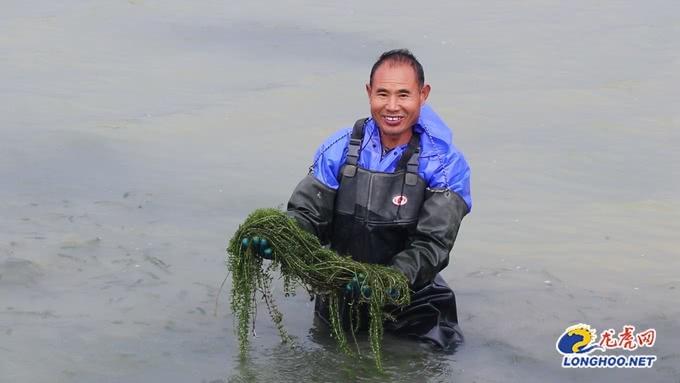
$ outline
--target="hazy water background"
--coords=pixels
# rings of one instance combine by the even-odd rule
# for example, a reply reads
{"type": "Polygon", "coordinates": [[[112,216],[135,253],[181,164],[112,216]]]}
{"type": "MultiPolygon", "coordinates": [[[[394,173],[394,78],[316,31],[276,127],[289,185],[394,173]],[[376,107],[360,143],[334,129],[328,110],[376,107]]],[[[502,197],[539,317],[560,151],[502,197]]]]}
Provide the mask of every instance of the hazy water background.
{"type": "Polygon", "coordinates": [[[420,2],[350,1],[335,5],[296,1],[249,4],[225,1],[71,1],[1,2],[0,24],[0,382],[428,381],[433,382],[579,381],[680,382],[680,293],[680,107],[680,5],[672,1],[559,2],[555,1],[420,2]],[[330,339],[315,328],[306,294],[281,301],[288,330],[299,340],[296,351],[280,345],[267,316],[261,315],[249,362],[239,364],[226,289],[214,316],[216,290],[226,273],[223,249],[238,224],[252,209],[284,204],[294,186],[305,174],[317,144],[334,131],[369,113],[363,86],[378,53],[396,47],[410,47],[424,64],[433,106],[454,130],[455,140],[472,165],[474,209],[464,222],[445,277],[455,289],[467,344],[452,355],[441,355],[410,342],[386,338],[386,376],[377,375],[369,358],[358,362],[339,355],[330,339]],[[656,364],[652,370],[562,370],[554,342],[567,325],[586,321],[599,330],[630,324],[657,328],[656,364]]]}

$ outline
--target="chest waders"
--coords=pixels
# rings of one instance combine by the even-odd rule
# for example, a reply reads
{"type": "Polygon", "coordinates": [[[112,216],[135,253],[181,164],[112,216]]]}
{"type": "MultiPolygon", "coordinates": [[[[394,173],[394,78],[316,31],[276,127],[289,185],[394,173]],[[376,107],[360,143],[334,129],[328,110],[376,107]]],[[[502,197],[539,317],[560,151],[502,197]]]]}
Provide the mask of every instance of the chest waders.
{"type": "MultiPolygon", "coordinates": [[[[420,136],[414,132],[407,148],[403,153],[394,173],[371,171],[358,166],[364,132],[365,118],[355,124],[351,135],[346,162],[341,171],[340,185],[335,198],[332,228],[330,234],[330,246],[340,255],[351,255],[354,260],[369,263],[388,264],[392,257],[409,246],[408,238],[415,231],[421,207],[426,193],[427,184],[418,174],[420,150],[420,136]]],[[[397,320],[384,322],[385,330],[431,342],[444,349],[449,349],[462,342],[463,338],[458,326],[455,295],[440,275],[436,274],[433,282],[413,293],[410,305],[401,309],[392,309],[390,313],[397,320]]],[[[328,307],[323,297],[317,297],[315,310],[321,319],[328,323],[328,307]]],[[[346,302],[341,302],[341,316],[347,326],[349,311],[346,302]]],[[[364,327],[368,322],[367,306],[361,309],[361,323],[364,327]]]]}

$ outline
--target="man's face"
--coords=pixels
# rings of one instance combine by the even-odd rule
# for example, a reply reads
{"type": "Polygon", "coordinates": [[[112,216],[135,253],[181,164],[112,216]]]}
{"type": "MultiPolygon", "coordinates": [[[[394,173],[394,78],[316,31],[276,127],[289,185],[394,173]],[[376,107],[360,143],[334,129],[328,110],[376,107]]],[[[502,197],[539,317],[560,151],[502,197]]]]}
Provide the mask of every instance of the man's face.
{"type": "Polygon", "coordinates": [[[369,98],[372,118],[376,121],[385,140],[397,145],[408,142],[411,136],[411,127],[417,122],[421,107],[425,102],[429,94],[430,86],[426,85],[421,88],[418,83],[415,70],[408,64],[389,62],[380,65],[374,73],[372,84],[367,84],[366,88],[369,98]]]}

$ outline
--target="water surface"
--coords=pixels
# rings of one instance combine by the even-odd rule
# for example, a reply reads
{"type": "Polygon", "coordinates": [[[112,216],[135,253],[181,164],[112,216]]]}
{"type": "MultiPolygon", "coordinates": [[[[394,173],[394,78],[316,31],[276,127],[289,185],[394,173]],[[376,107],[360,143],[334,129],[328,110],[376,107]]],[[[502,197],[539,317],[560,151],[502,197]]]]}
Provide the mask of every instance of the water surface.
{"type": "Polygon", "coordinates": [[[664,382],[680,380],[680,325],[678,318],[680,203],[680,118],[676,103],[680,96],[680,8],[674,1],[639,2],[557,3],[549,1],[405,4],[351,1],[335,6],[302,1],[279,3],[145,1],[88,2],[71,0],[36,4],[10,1],[0,15],[0,379],[9,382],[129,382],[374,381],[429,382],[586,381],[664,382]],[[225,289],[215,313],[218,286],[226,274],[224,247],[239,223],[255,208],[281,206],[307,170],[317,145],[332,132],[369,113],[363,87],[373,61],[381,51],[408,46],[420,57],[433,88],[429,101],[453,129],[456,143],[472,164],[474,209],[464,222],[444,277],[455,289],[467,343],[453,354],[437,354],[423,346],[390,337],[385,338],[385,376],[376,373],[369,355],[358,361],[339,354],[330,338],[312,321],[312,303],[304,293],[280,301],[288,330],[297,340],[295,349],[279,344],[274,326],[260,314],[249,360],[240,363],[225,289]],[[657,328],[656,365],[650,370],[562,370],[555,342],[566,326],[585,321],[600,330],[628,325],[657,328]]]}

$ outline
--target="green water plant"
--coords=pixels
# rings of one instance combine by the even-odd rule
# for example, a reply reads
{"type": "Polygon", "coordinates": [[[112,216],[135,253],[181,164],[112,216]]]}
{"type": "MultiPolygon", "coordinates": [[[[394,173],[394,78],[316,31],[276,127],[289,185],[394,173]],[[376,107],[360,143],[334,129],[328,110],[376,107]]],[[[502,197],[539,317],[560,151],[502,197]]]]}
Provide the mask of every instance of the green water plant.
{"type": "Polygon", "coordinates": [[[285,296],[295,293],[296,286],[303,286],[311,295],[328,300],[331,332],[341,350],[349,355],[355,355],[347,343],[346,331],[350,332],[356,343],[355,334],[359,328],[358,323],[350,323],[347,330],[343,327],[339,306],[347,294],[348,287],[360,282],[359,293],[352,296],[349,318],[358,319],[361,305],[368,305],[369,321],[368,325],[370,344],[377,368],[382,371],[381,356],[381,346],[383,334],[383,322],[391,317],[384,309],[388,305],[397,307],[407,305],[410,300],[408,281],[402,273],[387,266],[357,262],[347,256],[342,256],[329,249],[322,247],[317,237],[305,231],[293,220],[277,209],[259,209],[252,212],[231,238],[227,250],[227,264],[232,277],[231,307],[236,323],[235,330],[238,336],[241,356],[246,355],[257,312],[258,293],[265,304],[273,322],[276,326],[284,343],[292,341],[282,323],[283,316],[274,299],[272,288],[272,283],[277,270],[283,280],[285,296]],[[265,260],[257,254],[258,250],[252,238],[266,238],[272,260],[265,260]]]}

